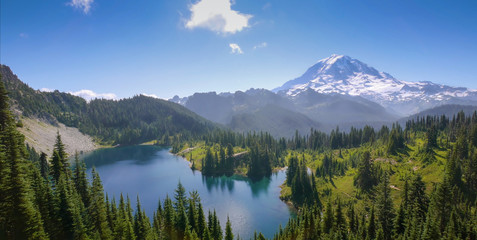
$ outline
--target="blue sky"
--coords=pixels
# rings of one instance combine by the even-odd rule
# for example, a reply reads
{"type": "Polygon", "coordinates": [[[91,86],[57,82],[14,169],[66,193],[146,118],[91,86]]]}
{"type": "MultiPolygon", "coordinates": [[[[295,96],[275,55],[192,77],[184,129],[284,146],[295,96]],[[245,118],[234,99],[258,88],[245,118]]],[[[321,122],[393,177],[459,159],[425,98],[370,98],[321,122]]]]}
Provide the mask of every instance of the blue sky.
{"type": "Polygon", "coordinates": [[[142,93],[168,98],[175,95],[188,96],[196,92],[245,90],[252,87],[272,89],[300,75],[317,61],[334,53],[348,55],[404,81],[428,81],[455,86],[462,86],[477,89],[477,1],[450,1],[332,0],[289,1],[283,0],[81,0],[1,0],[0,62],[9,66],[25,82],[35,89],[46,88],[69,92],[88,90],[98,93],[111,93],[120,98],[142,93]]]}

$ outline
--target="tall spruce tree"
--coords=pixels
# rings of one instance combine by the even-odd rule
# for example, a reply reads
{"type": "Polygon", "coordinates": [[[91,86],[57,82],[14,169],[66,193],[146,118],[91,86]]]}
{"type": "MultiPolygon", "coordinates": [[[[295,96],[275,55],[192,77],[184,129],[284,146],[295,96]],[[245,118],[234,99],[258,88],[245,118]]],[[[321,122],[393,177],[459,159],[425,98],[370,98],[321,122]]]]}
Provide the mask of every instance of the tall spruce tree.
{"type": "Polygon", "coordinates": [[[8,94],[2,81],[0,81],[0,214],[0,238],[11,239],[46,239],[47,236],[44,230],[40,213],[35,206],[30,181],[27,174],[28,167],[25,158],[25,149],[23,136],[16,130],[15,122],[9,110],[8,98],[8,94]]]}
{"type": "Polygon", "coordinates": [[[387,171],[383,176],[381,182],[378,186],[378,191],[376,201],[376,209],[378,220],[383,231],[383,238],[387,240],[391,239],[392,237],[393,223],[394,215],[393,202],[391,196],[391,191],[389,177],[387,171]]]}

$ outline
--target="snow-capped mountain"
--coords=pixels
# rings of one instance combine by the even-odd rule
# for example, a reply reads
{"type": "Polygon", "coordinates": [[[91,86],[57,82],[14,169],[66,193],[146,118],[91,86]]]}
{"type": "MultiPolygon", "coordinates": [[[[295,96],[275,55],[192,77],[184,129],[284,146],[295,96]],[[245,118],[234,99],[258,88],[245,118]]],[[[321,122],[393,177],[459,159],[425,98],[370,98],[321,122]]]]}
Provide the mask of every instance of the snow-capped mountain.
{"type": "Polygon", "coordinates": [[[396,112],[403,115],[409,115],[425,109],[448,103],[473,104],[477,104],[477,91],[468,89],[463,87],[452,87],[433,83],[428,81],[416,82],[410,82],[398,80],[387,73],[379,71],[358,60],[342,55],[335,54],[330,57],[321,60],[311,67],[301,76],[293,80],[288,81],[284,85],[272,90],[292,98],[297,96],[309,89],[325,94],[339,94],[364,97],[396,112]]]}

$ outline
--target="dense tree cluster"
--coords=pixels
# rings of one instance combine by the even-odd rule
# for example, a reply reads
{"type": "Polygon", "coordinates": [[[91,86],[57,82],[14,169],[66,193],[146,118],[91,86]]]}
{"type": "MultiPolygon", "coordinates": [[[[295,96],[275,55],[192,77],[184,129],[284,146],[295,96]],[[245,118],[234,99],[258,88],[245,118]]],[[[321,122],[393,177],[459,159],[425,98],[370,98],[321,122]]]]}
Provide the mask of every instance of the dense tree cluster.
{"type": "Polygon", "coordinates": [[[289,159],[289,165],[286,174],[287,179],[286,184],[290,186],[292,190],[291,199],[296,205],[301,206],[304,204],[309,205],[316,205],[320,206],[321,204],[316,187],[315,178],[313,174],[309,175],[308,170],[306,166],[303,162],[298,160],[295,156],[289,159]]]}
{"type": "Polygon", "coordinates": [[[231,176],[234,172],[234,168],[236,165],[236,160],[233,155],[234,155],[233,147],[229,144],[225,150],[222,146],[219,146],[219,150],[218,155],[216,151],[214,155],[209,147],[206,152],[205,158],[201,160],[202,162],[202,174],[206,176],[221,175],[231,176]]]}

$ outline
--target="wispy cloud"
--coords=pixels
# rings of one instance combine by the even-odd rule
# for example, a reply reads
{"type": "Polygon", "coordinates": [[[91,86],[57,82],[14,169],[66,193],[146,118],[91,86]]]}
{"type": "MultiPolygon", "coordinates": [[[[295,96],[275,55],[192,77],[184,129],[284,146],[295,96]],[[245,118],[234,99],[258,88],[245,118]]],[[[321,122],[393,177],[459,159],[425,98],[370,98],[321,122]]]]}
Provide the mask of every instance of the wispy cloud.
{"type": "Polygon", "coordinates": [[[94,0],[71,0],[68,4],[68,5],[80,10],[84,12],[82,13],[88,14],[91,8],[92,3],[93,5],[94,0]]]}
{"type": "Polygon", "coordinates": [[[231,53],[234,54],[243,54],[243,52],[238,44],[234,43],[230,43],[229,46],[231,49],[231,53]]]}
{"type": "Polygon", "coordinates": [[[19,37],[22,38],[27,38],[30,36],[26,33],[23,32],[19,34],[19,37]]]}
{"type": "Polygon", "coordinates": [[[141,95],[148,97],[150,97],[158,99],[163,99],[154,94],[141,93],[141,95]]]}
{"type": "Polygon", "coordinates": [[[51,92],[55,91],[52,89],[46,88],[43,88],[39,89],[40,91],[45,92],[51,92]]]}
{"type": "Polygon", "coordinates": [[[112,93],[95,93],[94,91],[90,90],[83,89],[75,92],[67,92],[73,95],[81,97],[88,101],[98,98],[101,99],[117,99],[117,98],[116,94],[112,93]]]}
{"type": "Polygon", "coordinates": [[[254,46],[253,49],[255,50],[260,48],[264,48],[268,46],[268,43],[267,42],[263,42],[259,44],[254,46]]]}
{"type": "Polygon", "coordinates": [[[268,2],[261,8],[264,10],[270,9],[272,5],[270,2],[268,2]]]}
{"type": "Polygon", "coordinates": [[[244,28],[249,27],[249,19],[253,16],[249,14],[244,14],[231,9],[234,0],[200,0],[189,7],[191,14],[190,19],[186,22],[185,26],[190,29],[193,29],[198,27],[205,28],[218,33],[229,34],[233,34],[243,30],[244,28]]]}

